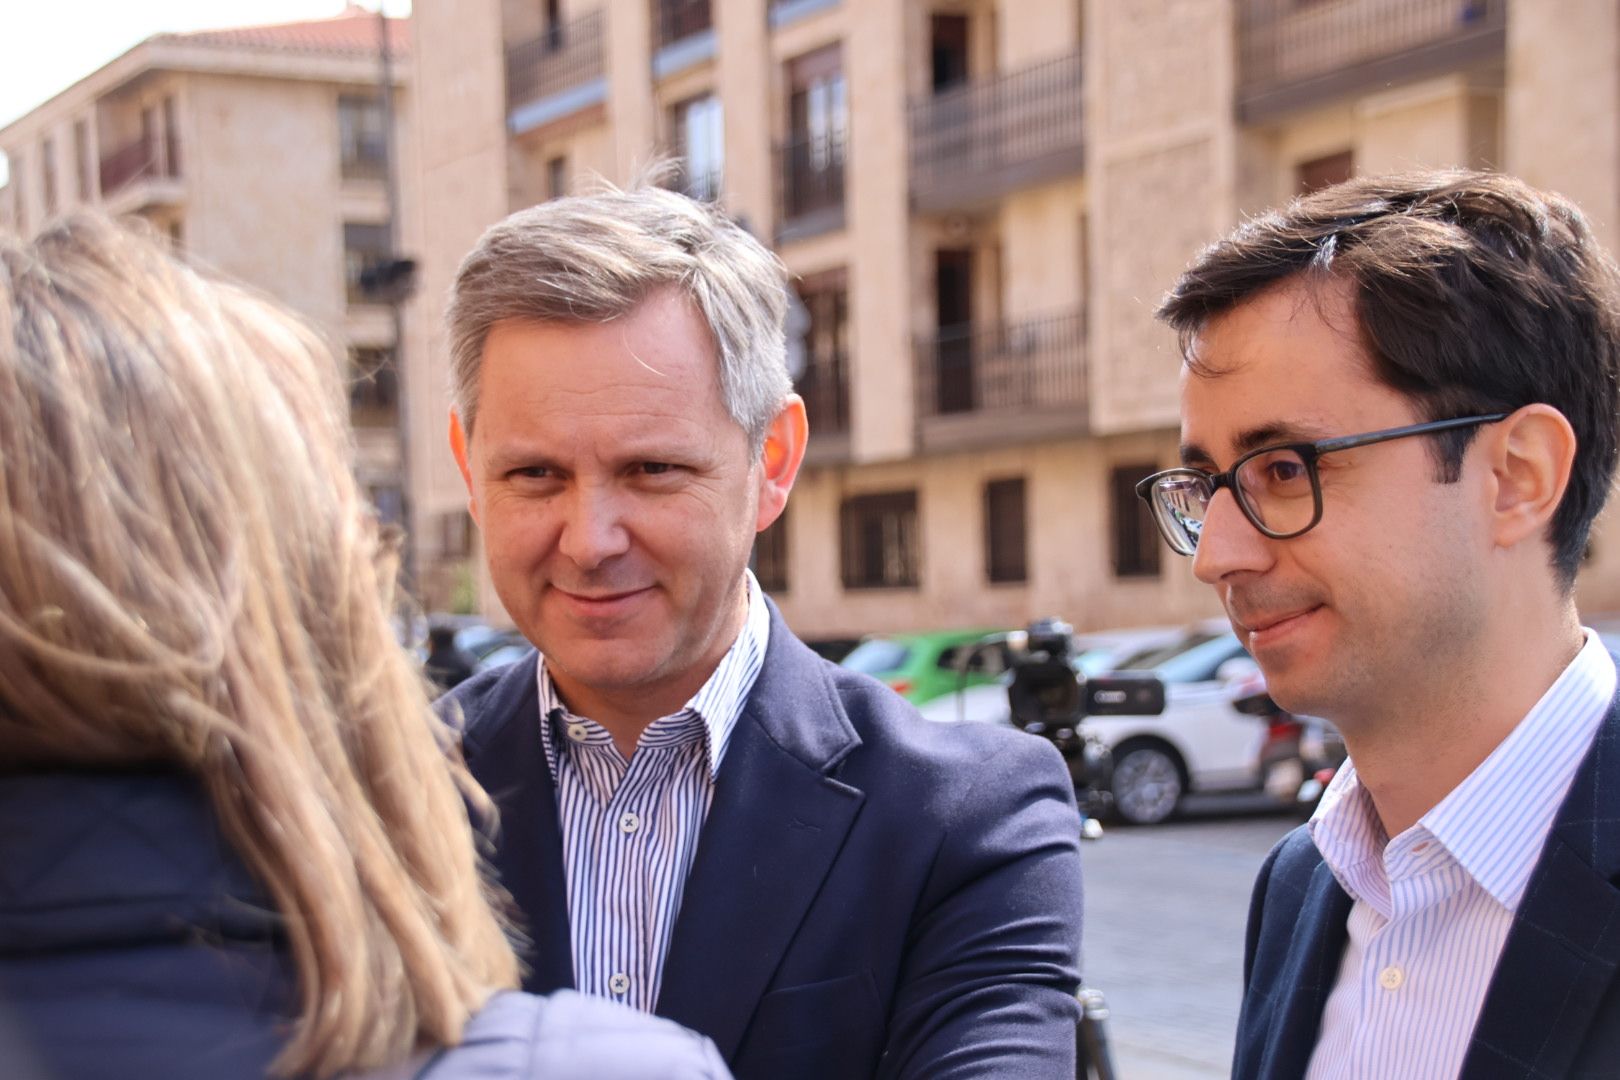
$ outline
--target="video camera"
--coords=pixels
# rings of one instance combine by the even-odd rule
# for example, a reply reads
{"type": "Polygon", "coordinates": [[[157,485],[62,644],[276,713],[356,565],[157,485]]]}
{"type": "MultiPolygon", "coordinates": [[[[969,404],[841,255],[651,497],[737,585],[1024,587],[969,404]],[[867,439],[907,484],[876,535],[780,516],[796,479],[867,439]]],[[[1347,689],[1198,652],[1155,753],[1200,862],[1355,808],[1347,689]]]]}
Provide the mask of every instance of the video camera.
{"type": "Polygon", "coordinates": [[[1008,695],[1011,723],[1025,732],[1048,738],[1065,758],[1082,808],[1089,816],[1098,816],[1107,809],[1112,762],[1107,746],[1081,726],[1085,717],[1101,715],[1159,715],[1165,708],[1165,685],[1153,675],[1121,674],[1086,678],[1073,665],[1073,627],[1058,618],[1044,618],[1031,623],[1028,629],[987,636],[965,653],[958,663],[964,673],[970,656],[999,644],[1003,646],[1011,674],[1008,695]]]}

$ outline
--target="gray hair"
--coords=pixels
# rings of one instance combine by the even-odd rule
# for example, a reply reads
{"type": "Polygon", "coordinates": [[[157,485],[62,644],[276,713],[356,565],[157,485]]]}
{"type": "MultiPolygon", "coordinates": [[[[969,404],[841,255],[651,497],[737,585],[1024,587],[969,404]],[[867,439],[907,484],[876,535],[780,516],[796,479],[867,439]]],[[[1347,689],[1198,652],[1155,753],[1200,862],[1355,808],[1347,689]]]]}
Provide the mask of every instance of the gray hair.
{"type": "Polygon", "coordinates": [[[457,271],[447,315],[451,354],[451,403],[470,439],[475,421],[481,363],[487,335],[498,322],[511,319],[583,323],[606,322],[634,310],[651,292],[674,285],[698,306],[717,345],[720,389],[728,412],[748,435],[753,454],[760,452],[768,426],[793,388],[786,362],[784,323],[787,305],[787,272],[777,256],[713,206],[645,182],[623,190],[609,186],[588,194],[556,199],[515,213],[488,229],[457,271]]]}

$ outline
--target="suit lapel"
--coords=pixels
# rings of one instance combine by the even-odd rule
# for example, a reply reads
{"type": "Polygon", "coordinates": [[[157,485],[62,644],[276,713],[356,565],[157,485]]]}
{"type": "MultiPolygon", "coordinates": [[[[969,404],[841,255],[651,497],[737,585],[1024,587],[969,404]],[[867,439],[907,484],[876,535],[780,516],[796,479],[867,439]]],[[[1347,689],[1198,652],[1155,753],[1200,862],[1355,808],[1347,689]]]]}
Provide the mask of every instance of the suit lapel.
{"type": "Polygon", "coordinates": [[[1337,979],[1348,938],[1347,922],[1353,903],[1319,854],[1305,888],[1305,893],[1283,967],[1270,1000],[1265,1003],[1269,1015],[1260,1027],[1268,1033],[1258,1075],[1262,1077],[1288,1078],[1304,1076],[1313,1050],[1327,999],[1337,979]]]}
{"type": "Polygon", "coordinates": [[[1493,976],[1462,1073],[1471,1078],[1565,1075],[1578,1053],[1620,965],[1620,797],[1620,702],[1618,698],[1575,778],[1529,884],[1493,976]]]}
{"type": "Polygon", "coordinates": [[[817,657],[791,635],[773,606],[769,645],[762,669],[732,736],[717,781],[715,795],[685,889],[666,964],[657,1012],[708,1035],[727,1059],[733,1057],[755,1008],[841,847],[863,801],[863,793],[826,775],[859,742],[817,657]]]}
{"type": "Polygon", "coordinates": [[[527,966],[523,989],[538,993],[574,987],[565,875],[554,785],[545,762],[538,709],[537,654],[533,653],[504,673],[485,698],[470,707],[464,744],[469,767],[497,804],[500,831],[493,861],[501,882],[515,901],[530,947],[521,953],[527,966]]]}

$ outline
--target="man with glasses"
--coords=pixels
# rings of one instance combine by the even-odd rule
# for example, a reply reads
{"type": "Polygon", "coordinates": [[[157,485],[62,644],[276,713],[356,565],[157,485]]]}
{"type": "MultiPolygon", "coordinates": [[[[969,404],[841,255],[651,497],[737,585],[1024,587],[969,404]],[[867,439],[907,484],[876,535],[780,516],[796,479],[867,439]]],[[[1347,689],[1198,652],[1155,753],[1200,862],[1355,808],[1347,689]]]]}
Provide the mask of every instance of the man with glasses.
{"type": "Polygon", "coordinates": [[[1182,465],[1145,479],[1139,487],[1168,543],[1211,585],[1283,707],[1335,721],[1351,754],[1310,822],[1280,842],[1262,867],[1251,908],[1234,1076],[1256,1078],[1615,1076],[1620,1064],[1620,720],[1615,662],[1575,613],[1575,576],[1615,472],[1620,385],[1620,276],[1574,206],[1504,176],[1450,172],[1354,180],[1251,221],[1198,257],[1159,312],[1183,337],[1182,465]]]}

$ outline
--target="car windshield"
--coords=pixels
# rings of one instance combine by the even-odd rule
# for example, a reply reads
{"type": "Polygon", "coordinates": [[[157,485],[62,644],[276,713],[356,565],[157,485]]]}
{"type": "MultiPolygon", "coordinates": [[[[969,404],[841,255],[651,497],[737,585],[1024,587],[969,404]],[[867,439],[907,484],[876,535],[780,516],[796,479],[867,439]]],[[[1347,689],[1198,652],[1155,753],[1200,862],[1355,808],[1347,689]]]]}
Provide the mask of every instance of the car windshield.
{"type": "Polygon", "coordinates": [[[1129,655],[1115,666],[1117,670],[1128,670],[1139,671],[1157,668],[1160,664],[1195,647],[1216,639],[1220,634],[1197,632],[1170,642],[1149,646],[1129,655]]]}
{"type": "Polygon", "coordinates": [[[1161,650],[1154,662],[1129,665],[1129,669],[1150,670],[1165,683],[1186,683],[1210,681],[1224,662],[1247,653],[1233,634],[1228,633],[1215,636],[1201,636],[1167,650],[1161,650]]]}
{"type": "Polygon", "coordinates": [[[845,668],[865,674],[875,674],[898,670],[905,664],[910,654],[909,648],[903,643],[889,639],[871,639],[857,646],[840,664],[845,668]]]}

